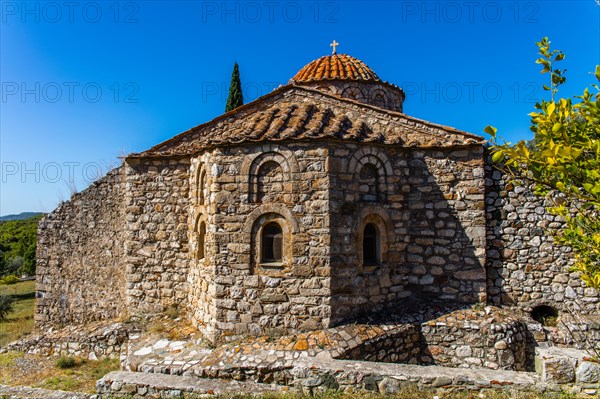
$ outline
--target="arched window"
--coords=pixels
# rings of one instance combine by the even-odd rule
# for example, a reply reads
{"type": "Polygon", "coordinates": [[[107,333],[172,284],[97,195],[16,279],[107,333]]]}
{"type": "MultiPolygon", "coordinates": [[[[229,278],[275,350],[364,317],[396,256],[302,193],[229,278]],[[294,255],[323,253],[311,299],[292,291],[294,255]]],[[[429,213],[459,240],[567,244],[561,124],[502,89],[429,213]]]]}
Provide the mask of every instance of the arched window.
{"type": "Polygon", "coordinates": [[[378,168],[374,165],[370,163],[365,163],[362,167],[359,172],[359,178],[361,195],[361,199],[365,201],[369,201],[373,202],[378,201],[379,194],[378,191],[379,175],[378,168]]]}
{"type": "Polygon", "coordinates": [[[259,206],[247,216],[243,231],[250,236],[250,253],[240,258],[241,262],[247,263],[245,259],[248,259],[249,272],[255,275],[284,276],[289,274],[293,265],[294,235],[298,233],[299,229],[298,223],[289,208],[282,204],[266,204],[259,206]]]}
{"type": "Polygon", "coordinates": [[[378,229],[376,225],[372,223],[367,223],[364,229],[363,236],[363,243],[362,247],[363,253],[363,265],[368,266],[378,265],[380,260],[380,239],[378,229]]]}
{"type": "Polygon", "coordinates": [[[283,191],[283,175],[281,166],[278,162],[270,160],[261,165],[257,174],[257,202],[272,202],[277,200],[283,191]]]}
{"type": "Polygon", "coordinates": [[[374,105],[379,106],[377,107],[385,108],[386,106],[386,99],[384,95],[380,93],[378,93],[374,96],[373,101],[374,105]]]}
{"type": "Polygon", "coordinates": [[[206,229],[206,225],[204,221],[200,222],[198,229],[197,256],[198,261],[199,260],[204,259],[205,255],[205,245],[206,229]]]}
{"type": "Polygon", "coordinates": [[[247,198],[249,203],[281,203],[287,195],[295,193],[297,189],[291,184],[285,184],[293,182],[294,178],[294,174],[298,173],[298,165],[294,155],[290,150],[285,156],[278,152],[272,151],[267,152],[263,152],[256,156],[250,155],[243,160],[240,175],[248,177],[247,198]]]}
{"type": "Polygon", "coordinates": [[[273,222],[266,225],[262,230],[261,245],[261,263],[281,263],[283,256],[283,238],[282,229],[279,224],[273,222]]]}
{"type": "Polygon", "coordinates": [[[393,176],[393,170],[389,160],[384,152],[372,147],[364,147],[355,152],[348,165],[348,171],[354,174],[354,178],[359,184],[359,189],[357,193],[358,200],[369,202],[386,202],[387,193],[392,190],[388,185],[388,176],[393,176]]]}
{"type": "Polygon", "coordinates": [[[365,98],[363,93],[362,90],[356,87],[348,87],[342,91],[342,97],[353,99],[359,101],[364,101],[365,98]]]}

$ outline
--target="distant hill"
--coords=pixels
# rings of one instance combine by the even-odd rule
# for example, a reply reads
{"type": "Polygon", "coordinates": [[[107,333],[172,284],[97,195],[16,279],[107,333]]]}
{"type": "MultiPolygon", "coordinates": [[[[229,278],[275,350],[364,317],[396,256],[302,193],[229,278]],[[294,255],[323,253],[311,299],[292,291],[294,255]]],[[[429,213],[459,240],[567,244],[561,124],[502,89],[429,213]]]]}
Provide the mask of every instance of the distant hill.
{"type": "Polygon", "coordinates": [[[1,216],[0,217],[0,222],[11,221],[20,220],[24,220],[32,218],[41,215],[43,215],[43,213],[37,212],[22,212],[24,213],[1,216]]]}
{"type": "MultiPolygon", "coordinates": [[[[37,229],[38,223],[44,215],[39,213],[35,216],[20,220],[5,220],[0,223],[0,277],[11,274],[19,275],[35,275],[37,229]]],[[[22,214],[17,217],[26,217],[22,214]]],[[[29,215],[36,214],[30,212],[29,215]]]]}

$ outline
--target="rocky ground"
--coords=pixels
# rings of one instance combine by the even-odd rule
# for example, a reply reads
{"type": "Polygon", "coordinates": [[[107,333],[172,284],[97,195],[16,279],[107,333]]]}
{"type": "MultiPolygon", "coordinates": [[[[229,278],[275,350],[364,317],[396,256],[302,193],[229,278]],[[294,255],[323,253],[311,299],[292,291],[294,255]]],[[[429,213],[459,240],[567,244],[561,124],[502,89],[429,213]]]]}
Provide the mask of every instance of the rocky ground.
{"type": "MultiPolygon", "coordinates": [[[[515,357],[525,341],[517,339],[522,333],[520,321],[511,314],[496,308],[467,308],[448,312],[442,305],[387,316],[385,320],[364,319],[359,322],[328,329],[287,335],[282,331],[259,337],[228,337],[228,341],[216,347],[201,338],[196,328],[177,315],[149,320],[130,320],[123,322],[99,323],[75,330],[53,331],[47,336],[32,337],[13,346],[39,353],[28,355],[8,351],[0,354],[0,384],[16,384],[42,388],[61,389],[92,393],[97,389],[104,397],[179,397],[192,393],[207,396],[230,394],[237,389],[265,393],[286,390],[307,395],[333,390],[340,392],[377,392],[381,394],[396,395],[408,386],[416,386],[426,390],[442,389],[446,392],[496,389],[518,391],[520,395],[533,390],[544,395],[558,392],[565,388],[549,378],[569,378],[574,381],[594,377],[594,366],[579,373],[577,357],[564,356],[562,352],[546,352],[541,374],[514,371],[519,365],[514,360],[504,365],[488,361],[485,369],[468,363],[480,348],[484,348],[487,356],[508,353],[515,357]],[[56,367],[57,355],[79,356],[76,367],[65,370],[56,367]],[[434,359],[460,363],[460,367],[419,366],[434,359]],[[423,352],[423,341],[431,330],[436,342],[429,342],[428,352],[423,352]],[[120,367],[118,360],[94,360],[120,352],[120,367]],[[400,358],[404,354],[411,354],[412,358],[400,358]],[[84,343],[76,342],[84,334],[84,343]],[[449,338],[440,341],[440,335],[449,338]],[[119,368],[125,371],[110,372],[119,368]]],[[[597,394],[597,383],[593,382],[576,390],[583,397],[597,394]]],[[[38,390],[17,397],[53,397],[38,390]]],[[[5,388],[0,387],[0,394],[14,395],[5,388]]]]}

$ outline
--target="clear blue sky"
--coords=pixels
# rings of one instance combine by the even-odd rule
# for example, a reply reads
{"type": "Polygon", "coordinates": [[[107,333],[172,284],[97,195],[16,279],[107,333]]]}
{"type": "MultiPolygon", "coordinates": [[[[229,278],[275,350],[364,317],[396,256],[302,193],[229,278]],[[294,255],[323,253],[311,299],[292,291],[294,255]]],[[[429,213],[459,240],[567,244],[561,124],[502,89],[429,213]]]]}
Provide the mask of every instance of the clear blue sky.
{"type": "Polygon", "coordinates": [[[71,189],[83,190],[96,175],[117,164],[117,156],[143,150],[223,113],[233,62],[239,62],[246,103],[287,82],[303,65],[330,52],[333,38],[341,44],[337,50],[363,60],[383,79],[398,85],[406,90],[405,113],[481,135],[486,124],[496,125],[501,135],[511,141],[530,138],[528,114],[536,101],[546,95],[541,89],[547,75],[539,75],[535,42],[548,35],[554,47],[565,51],[568,80],[561,95],[577,95],[594,80],[590,73],[600,61],[600,9],[595,0],[563,1],[270,1],[81,1],[35,2],[1,1],[0,80],[2,84],[0,124],[0,215],[29,211],[52,211],[60,200],[69,199],[71,189]]]}

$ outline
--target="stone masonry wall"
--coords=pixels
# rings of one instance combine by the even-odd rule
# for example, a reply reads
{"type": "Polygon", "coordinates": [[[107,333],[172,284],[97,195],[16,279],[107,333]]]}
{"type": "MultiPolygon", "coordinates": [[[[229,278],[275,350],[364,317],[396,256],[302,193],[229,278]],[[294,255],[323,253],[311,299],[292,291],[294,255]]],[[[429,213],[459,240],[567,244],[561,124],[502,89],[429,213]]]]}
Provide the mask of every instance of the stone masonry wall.
{"type": "Polygon", "coordinates": [[[158,313],[172,306],[185,308],[187,298],[187,280],[189,261],[188,255],[189,159],[127,159],[125,166],[127,190],[124,200],[126,213],[125,226],[125,264],[127,272],[127,295],[130,314],[158,313]]]}
{"type": "MultiPolygon", "coordinates": [[[[192,198],[194,205],[192,224],[196,230],[202,220],[207,224],[203,259],[193,255],[190,277],[190,305],[195,323],[210,337],[215,339],[220,335],[251,333],[256,334],[285,329],[313,329],[329,326],[329,227],[328,202],[327,150],[303,143],[285,144],[266,144],[255,146],[234,146],[206,152],[192,164],[192,182],[203,181],[198,175],[202,169],[206,171],[205,189],[191,189],[192,197],[204,196],[204,205],[192,198]],[[261,261],[261,235],[264,227],[273,222],[277,222],[282,229],[283,250],[281,262],[273,265],[261,261]]],[[[199,233],[195,231],[190,246],[197,252],[199,233]]]]}
{"type": "Polygon", "coordinates": [[[473,147],[453,150],[408,150],[401,148],[337,144],[332,146],[330,159],[332,236],[332,309],[334,322],[351,319],[359,313],[373,312],[378,305],[397,303],[411,298],[432,299],[465,303],[486,301],[485,245],[484,172],[482,148],[473,147]],[[363,258],[363,233],[367,222],[378,227],[381,258],[369,265],[363,258]]]}
{"type": "Polygon", "coordinates": [[[527,358],[527,328],[524,322],[518,318],[510,316],[508,312],[488,307],[485,312],[472,309],[456,312],[425,323],[421,327],[422,338],[427,345],[426,353],[428,358],[432,359],[430,363],[449,367],[476,368],[482,367],[486,368],[524,371],[528,369],[527,358]]]}
{"type": "Polygon", "coordinates": [[[130,313],[156,313],[174,305],[187,310],[197,326],[210,338],[231,334],[268,333],[276,329],[318,329],[413,298],[472,303],[486,300],[495,305],[507,306],[527,312],[540,305],[574,309],[589,315],[599,314],[600,298],[598,291],[584,286],[577,274],[568,271],[573,259],[568,249],[555,246],[546,229],[559,229],[562,220],[547,213],[546,204],[529,190],[507,182],[502,173],[485,164],[481,146],[450,150],[420,149],[323,141],[319,146],[309,142],[231,146],[210,150],[191,159],[130,159],[40,221],[38,234],[37,299],[35,320],[38,327],[78,323],[122,317],[130,313]],[[261,261],[261,231],[272,222],[282,226],[282,260],[275,265],[261,261]],[[363,259],[364,231],[367,224],[377,226],[379,259],[369,263],[363,259]]]}
{"type": "MultiPolygon", "coordinates": [[[[188,291],[188,313],[193,321],[208,339],[216,340],[220,334],[217,325],[214,299],[216,295],[216,283],[222,279],[216,273],[214,262],[219,250],[215,244],[214,237],[217,230],[216,226],[209,224],[209,209],[214,209],[211,205],[211,196],[213,180],[212,173],[212,167],[209,163],[210,158],[209,154],[205,154],[200,157],[196,157],[191,159],[189,201],[191,205],[189,211],[189,218],[188,247],[190,251],[189,258],[188,291]],[[205,224],[205,232],[204,241],[201,243],[199,230],[201,222],[205,224]],[[204,254],[203,259],[199,253],[200,249],[204,254]]],[[[218,164],[215,168],[215,172],[219,171],[218,164]]]]}
{"type": "Polygon", "coordinates": [[[448,367],[527,370],[527,354],[533,356],[533,352],[527,352],[527,327],[522,320],[511,315],[509,311],[487,306],[485,309],[468,308],[454,311],[423,323],[397,324],[389,324],[382,326],[365,326],[350,324],[338,328],[337,334],[348,337],[346,341],[338,340],[337,346],[331,355],[337,359],[347,359],[409,364],[436,365],[448,367]]]}
{"type": "Polygon", "coordinates": [[[0,353],[12,351],[17,351],[45,356],[75,356],[95,360],[109,358],[118,358],[125,347],[128,339],[128,328],[122,323],[102,321],[90,323],[84,326],[78,325],[71,325],[61,329],[43,332],[39,335],[31,335],[10,344],[0,349],[0,353]]]}
{"type": "Polygon", "coordinates": [[[304,82],[298,84],[325,92],[347,98],[357,101],[393,111],[402,112],[405,95],[401,89],[388,83],[340,81],[341,80],[334,80],[330,81],[304,82]]]}
{"type": "Polygon", "coordinates": [[[546,209],[551,204],[546,200],[536,197],[529,188],[508,182],[505,176],[488,162],[486,169],[486,205],[487,227],[487,273],[488,299],[492,304],[513,307],[528,312],[540,305],[551,306],[561,311],[567,308],[573,311],[591,315],[600,313],[600,296],[597,290],[585,286],[577,274],[570,271],[573,259],[570,248],[557,246],[547,230],[558,230],[562,225],[561,218],[548,213],[546,209]]]}
{"type": "Polygon", "coordinates": [[[123,259],[123,233],[125,222],[125,215],[122,201],[124,194],[124,168],[120,167],[111,171],[103,178],[95,182],[83,192],[76,194],[68,201],[63,203],[54,211],[40,221],[38,231],[35,322],[37,328],[69,324],[76,324],[118,317],[126,314],[125,271],[123,259]]]}

